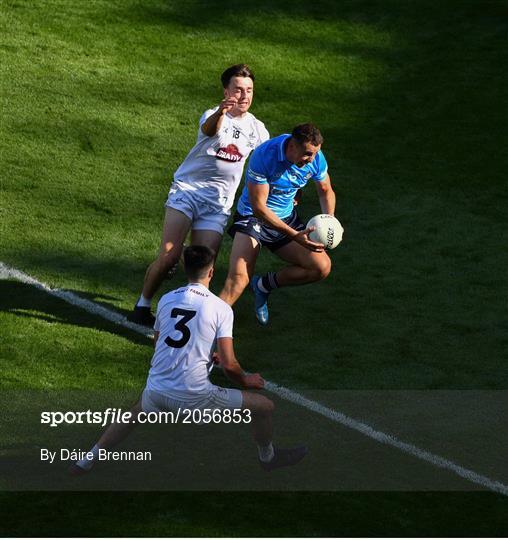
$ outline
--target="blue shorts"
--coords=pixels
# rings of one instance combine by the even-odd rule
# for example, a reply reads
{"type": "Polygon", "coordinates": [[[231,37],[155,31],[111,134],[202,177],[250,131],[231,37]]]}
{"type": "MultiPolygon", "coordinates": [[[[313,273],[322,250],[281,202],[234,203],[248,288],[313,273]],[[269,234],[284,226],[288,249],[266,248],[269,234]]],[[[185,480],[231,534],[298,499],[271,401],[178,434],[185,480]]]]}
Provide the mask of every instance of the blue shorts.
{"type": "MultiPolygon", "coordinates": [[[[292,238],[270,227],[254,216],[243,216],[238,213],[235,213],[231,227],[227,231],[230,236],[234,238],[235,234],[239,232],[254,238],[259,244],[266,247],[272,251],[275,251],[291,242],[292,238]]],[[[281,220],[297,231],[305,230],[305,226],[294,209],[291,215],[281,220]]]]}

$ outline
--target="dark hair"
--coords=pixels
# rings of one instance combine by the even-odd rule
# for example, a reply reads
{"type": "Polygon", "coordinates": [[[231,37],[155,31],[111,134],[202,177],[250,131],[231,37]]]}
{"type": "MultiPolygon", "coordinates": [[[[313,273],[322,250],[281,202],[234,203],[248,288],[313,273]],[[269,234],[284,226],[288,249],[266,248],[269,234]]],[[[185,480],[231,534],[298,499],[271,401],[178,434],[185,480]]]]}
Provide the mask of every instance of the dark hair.
{"type": "Polygon", "coordinates": [[[310,123],[306,123],[298,125],[294,128],[291,135],[299,144],[310,143],[315,146],[322,145],[324,140],[320,131],[314,124],[310,123]]]}
{"type": "Polygon", "coordinates": [[[228,85],[233,77],[250,77],[254,82],[255,78],[253,73],[247,64],[237,64],[228,68],[222,73],[221,78],[222,84],[225,89],[228,85]]]}
{"type": "Polygon", "coordinates": [[[198,245],[192,245],[185,248],[183,253],[185,273],[189,279],[201,279],[205,277],[209,268],[213,263],[215,256],[215,252],[206,246],[198,245]]]}

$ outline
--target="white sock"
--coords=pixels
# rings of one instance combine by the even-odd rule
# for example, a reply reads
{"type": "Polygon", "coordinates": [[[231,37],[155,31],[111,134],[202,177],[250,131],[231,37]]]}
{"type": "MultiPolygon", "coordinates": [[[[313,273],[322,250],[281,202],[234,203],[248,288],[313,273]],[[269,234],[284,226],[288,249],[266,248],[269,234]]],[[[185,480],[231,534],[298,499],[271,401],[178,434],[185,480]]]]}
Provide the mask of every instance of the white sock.
{"type": "Polygon", "coordinates": [[[259,290],[264,293],[269,293],[269,292],[264,286],[262,281],[262,277],[260,277],[257,283],[259,290]]]}
{"type": "Polygon", "coordinates": [[[98,445],[95,445],[90,451],[93,455],[92,459],[85,458],[76,462],[77,465],[81,468],[85,470],[90,470],[99,454],[99,449],[98,445]]]}
{"type": "Polygon", "coordinates": [[[273,445],[271,442],[266,446],[262,446],[258,445],[258,449],[259,459],[263,462],[268,462],[272,460],[274,456],[274,450],[273,445]]]}
{"type": "Polygon", "coordinates": [[[144,297],[143,294],[141,294],[137,303],[136,306],[141,307],[151,307],[151,304],[152,300],[144,297]]]}

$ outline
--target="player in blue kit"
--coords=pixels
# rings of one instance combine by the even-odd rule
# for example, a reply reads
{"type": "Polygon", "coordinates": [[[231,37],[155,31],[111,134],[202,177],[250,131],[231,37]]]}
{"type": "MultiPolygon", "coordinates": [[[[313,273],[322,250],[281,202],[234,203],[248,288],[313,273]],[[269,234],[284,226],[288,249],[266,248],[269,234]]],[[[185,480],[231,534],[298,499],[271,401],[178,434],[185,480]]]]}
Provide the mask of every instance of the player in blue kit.
{"type": "Polygon", "coordinates": [[[323,138],[318,128],[311,123],[296,126],[291,134],[285,134],[265,142],[254,151],[251,157],[242,194],[239,200],[233,224],[228,231],[234,238],[230,259],[228,275],[220,297],[232,306],[250,282],[255,296],[255,308],[258,321],[262,324],[268,324],[268,297],[271,291],[280,287],[310,283],[326,278],[331,271],[331,262],[322,245],[311,241],[308,236],[311,230],[305,228],[296,211],[295,197],[311,178],[315,182],[322,212],[333,215],[335,210],[335,196],[327,170],[327,162],[321,150],[323,138]],[[253,275],[256,261],[261,246],[265,246],[289,264],[276,272],[269,272],[263,276],[253,275]]]}

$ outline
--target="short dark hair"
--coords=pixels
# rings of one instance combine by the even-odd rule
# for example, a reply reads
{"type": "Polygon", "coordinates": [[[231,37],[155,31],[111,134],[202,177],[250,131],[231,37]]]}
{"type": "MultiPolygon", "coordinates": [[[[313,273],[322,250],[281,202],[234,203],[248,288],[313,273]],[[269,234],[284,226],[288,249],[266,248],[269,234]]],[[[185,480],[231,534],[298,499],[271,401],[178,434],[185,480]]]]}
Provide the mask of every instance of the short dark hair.
{"type": "Polygon", "coordinates": [[[254,82],[255,78],[252,71],[247,64],[237,64],[228,68],[222,73],[221,78],[222,84],[225,89],[228,85],[233,77],[250,77],[254,82]]]}
{"type": "Polygon", "coordinates": [[[298,125],[294,128],[291,135],[299,144],[310,143],[315,146],[322,145],[324,140],[322,135],[319,129],[314,124],[310,123],[307,123],[298,125]]]}
{"type": "Polygon", "coordinates": [[[198,245],[192,245],[185,248],[183,253],[185,273],[189,279],[201,279],[205,277],[209,268],[213,263],[215,256],[215,252],[206,246],[198,245]]]}

